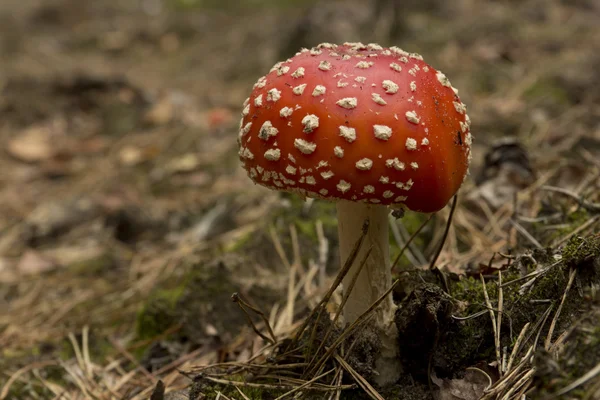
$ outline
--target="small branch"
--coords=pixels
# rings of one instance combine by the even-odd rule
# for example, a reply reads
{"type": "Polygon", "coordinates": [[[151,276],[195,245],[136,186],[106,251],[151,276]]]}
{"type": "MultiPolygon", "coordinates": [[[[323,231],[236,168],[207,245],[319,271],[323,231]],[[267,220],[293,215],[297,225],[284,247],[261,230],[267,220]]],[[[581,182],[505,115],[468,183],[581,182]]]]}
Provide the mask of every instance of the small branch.
{"type": "Polygon", "coordinates": [[[232,294],[231,298],[233,302],[238,304],[247,317],[248,321],[255,332],[264,340],[272,344],[276,344],[277,340],[267,318],[263,312],[242,299],[240,294],[236,292],[232,294]],[[265,335],[261,333],[253,322],[250,316],[246,310],[246,307],[254,312],[259,315],[265,324],[271,338],[266,337],[265,335]]]}
{"type": "Polygon", "coordinates": [[[581,196],[566,189],[558,187],[550,186],[547,185],[540,188],[542,190],[561,194],[565,196],[569,197],[573,199],[577,202],[579,206],[590,212],[596,213],[600,213],[600,203],[593,203],[586,200],[581,196]]]}

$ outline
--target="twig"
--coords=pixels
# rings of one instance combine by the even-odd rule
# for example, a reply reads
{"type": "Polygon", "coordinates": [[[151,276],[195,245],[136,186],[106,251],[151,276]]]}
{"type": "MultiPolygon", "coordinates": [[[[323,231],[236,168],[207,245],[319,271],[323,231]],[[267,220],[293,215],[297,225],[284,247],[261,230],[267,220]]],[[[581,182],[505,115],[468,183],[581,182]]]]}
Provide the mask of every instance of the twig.
{"type": "Polygon", "coordinates": [[[432,218],[434,214],[430,214],[426,221],[424,221],[414,233],[409,238],[401,249],[399,253],[392,264],[391,269],[392,273],[394,271],[401,258],[408,247],[411,243],[421,231],[430,221],[432,218]]]}
{"type": "MultiPolygon", "coordinates": [[[[356,282],[372,251],[372,247],[370,247],[365,254],[357,270],[353,276],[347,289],[338,308],[329,328],[324,336],[320,341],[321,342],[309,364],[311,366],[320,352],[325,345],[329,336],[333,332],[333,328],[338,320],[345,305],[354,287],[356,282]]],[[[315,328],[317,325],[315,323],[315,328]]]]}
{"type": "Polygon", "coordinates": [[[435,264],[440,255],[443,248],[449,232],[454,213],[457,204],[458,194],[455,194],[453,198],[451,207],[444,232],[442,238],[438,247],[435,254],[430,263],[429,269],[432,270],[435,268],[435,264]]]}
{"type": "MultiPolygon", "coordinates": [[[[227,385],[245,387],[249,387],[269,389],[277,389],[290,390],[296,388],[296,386],[279,384],[265,384],[249,382],[244,382],[228,380],[216,378],[209,376],[202,376],[203,380],[204,379],[210,380],[212,382],[227,385]]],[[[355,387],[355,385],[351,385],[331,386],[322,384],[320,385],[311,386],[309,390],[324,391],[334,391],[340,389],[351,389],[355,387]]]]}
{"type": "Polygon", "coordinates": [[[318,376],[317,376],[310,380],[293,389],[276,398],[275,400],[281,400],[298,391],[301,390],[306,387],[320,379],[328,375],[336,369],[334,368],[318,376]]]}
{"type": "Polygon", "coordinates": [[[264,340],[274,345],[278,342],[272,330],[267,318],[263,312],[242,299],[240,294],[236,292],[232,294],[231,299],[234,303],[238,304],[247,317],[249,323],[254,331],[264,340]],[[254,312],[259,315],[265,324],[269,334],[270,334],[271,338],[269,338],[261,333],[252,320],[252,319],[246,310],[246,307],[254,312]]]}
{"type": "Polygon", "coordinates": [[[562,297],[561,301],[559,305],[552,321],[545,341],[544,348],[547,350],[549,350],[552,343],[552,338],[554,331],[556,325],[569,291],[574,281],[577,271],[576,267],[570,270],[569,279],[562,297]]]}
{"type": "Polygon", "coordinates": [[[509,358],[507,366],[505,372],[510,372],[515,359],[520,350],[520,348],[526,333],[532,323],[529,322],[525,324],[515,342],[509,358]]]}
{"type": "Polygon", "coordinates": [[[514,219],[510,218],[510,222],[518,232],[522,234],[528,241],[539,249],[543,249],[543,246],[520,224],[514,219]]]}
{"type": "Polygon", "coordinates": [[[316,364],[308,373],[309,376],[314,371],[319,369],[332,355],[336,349],[353,331],[369,320],[372,315],[372,313],[379,305],[391,292],[399,282],[397,279],[373,304],[350,325],[344,329],[336,340],[316,364]]]}
{"type": "Polygon", "coordinates": [[[372,385],[369,384],[367,380],[352,368],[337,352],[334,356],[335,360],[351,375],[358,384],[369,396],[371,398],[375,400],[385,400],[375,389],[372,385]]]}
{"type": "Polygon", "coordinates": [[[559,398],[563,395],[582,385],[596,376],[600,374],[600,364],[598,364],[588,372],[578,379],[573,382],[569,385],[562,389],[556,392],[553,396],[553,398],[559,398]]]}
{"type": "Polygon", "coordinates": [[[501,349],[499,343],[499,331],[494,311],[492,307],[486,285],[483,275],[480,274],[480,278],[482,283],[484,296],[487,307],[490,315],[495,341],[495,346],[496,360],[500,369],[501,363],[501,349]]]}
{"type": "Polygon", "coordinates": [[[581,196],[566,189],[558,187],[546,185],[540,188],[540,190],[548,191],[561,194],[571,198],[577,202],[579,206],[590,212],[596,213],[600,212],[600,203],[593,203],[586,200],[581,196]]]}
{"type": "Polygon", "coordinates": [[[342,268],[331,285],[328,291],[317,305],[305,319],[303,323],[299,328],[290,346],[294,345],[302,335],[310,322],[315,316],[319,317],[323,307],[327,304],[329,300],[353,264],[367,234],[369,229],[369,221],[366,219],[363,225],[361,235],[356,241],[353,248],[344,264],[342,268]]]}

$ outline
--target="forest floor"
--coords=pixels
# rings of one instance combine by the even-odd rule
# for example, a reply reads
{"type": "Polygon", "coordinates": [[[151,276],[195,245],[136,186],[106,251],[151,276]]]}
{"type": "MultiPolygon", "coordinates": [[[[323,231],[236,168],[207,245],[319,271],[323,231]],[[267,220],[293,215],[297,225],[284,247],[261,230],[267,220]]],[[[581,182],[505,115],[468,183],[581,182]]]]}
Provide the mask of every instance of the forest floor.
{"type": "MultiPolygon", "coordinates": [[[[0,4],[0,234],[0,399],[148,399],[152,399],[269,398],[306,394],[305,398],[512,399],[525,393],[531,398],[600,398],[600,99],[600,6],[596,0],[406,1],[393,13],[390,1],[271,1],[131,0],[127,1],[3,0],[0,4]],[[253,185],[239,164],[236,140],[241,106],[257,78],[302,47],[350,41],[375,42],[422,54],[426,61],[449,76],[469,109],[474,139],[471,176],[463,186],[448,238],[437,263],[448,279],[449,293],[426,270],[443,233],[450,209],[441,210],[415,237],[394,273],[406,282],[393,293],[401,308],[405,374],[395,389],[380,392],[361,379],[371,373],[359,356],[325,360],[331,374],[312,382],[287,359],[279,362],[277,350],[254,332],[232,295],[234,291],[264,312],[268,323],[251,314],[260,332],[270,325],[278,343],[288,342],[331,285],[339,267],[334,205],[320,201],[308,202],[253,185]]],[[[394,257],[427,216],[410,213],[394,222],[391,238],[394,257]]],[[[324,310],[334,313],[340,292],[334,292],[324,310]]],[[[326,322],[311,320],[318,337],[329,328],[326,322]]],[[[354,331],[365,357],[369,341],[354,331]]]]}

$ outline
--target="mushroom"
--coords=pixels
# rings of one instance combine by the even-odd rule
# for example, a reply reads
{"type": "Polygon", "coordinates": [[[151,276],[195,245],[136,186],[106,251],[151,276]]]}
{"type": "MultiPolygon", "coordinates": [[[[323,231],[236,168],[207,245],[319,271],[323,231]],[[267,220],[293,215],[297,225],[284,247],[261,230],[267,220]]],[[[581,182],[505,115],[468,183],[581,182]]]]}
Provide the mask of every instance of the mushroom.
{"type": "MultiPolygon", "coordinates": [[[[238,139],[240,158],[251,179],[256,183],[272,189],[299,193],[304,196],[336,201],[341,261],[345,261],[359,236],[364,219],[371,221],[365,244],[355,260],[360,260],[370,246],[372,251],[356,282],[343,311],[345,323],[352,323],[389,289],[392,283],[390,265],[388,231],[388,206],[429,213],[442,209],[460,187],[467,174],[471,153],[470,121],[458,94],[444,74],[425,63],[420,55],[406,52],[396,47],[384,48],[376,44],[346,43],[342,45],[323,43],[311,49],[303,49],[292,58],[276,64],[267,75],[257,81],[249,98],[245,101],[238,139]]],[[[381,340],[381,351],[376,364],[379,384],[393,382],[399,375],[398,341],[394,318],[396,308],[390,293],[375,311],[374,326],[381,340]]],[[[346,289],[359,267],[357,261],[342,283],[346,289]]]]}

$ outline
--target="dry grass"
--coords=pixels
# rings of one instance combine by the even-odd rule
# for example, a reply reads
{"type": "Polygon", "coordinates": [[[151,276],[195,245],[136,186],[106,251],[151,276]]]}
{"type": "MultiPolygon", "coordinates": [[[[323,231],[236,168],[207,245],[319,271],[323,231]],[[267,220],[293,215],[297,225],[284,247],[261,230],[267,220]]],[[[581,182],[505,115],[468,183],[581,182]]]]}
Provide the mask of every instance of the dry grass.
{"type": "MultiPolygon", "coordinates": [[[[226,386],[265,388],[266,383],[240,382],[238,374],[266,375],[283,396],[311,388],[338,399],[342,390],[358,386],[375,399],[382,397],[344,358],[346,330],[330,348],[320,348],[312,359],[291,357],[275,363],[269,358],[286,339],[300,337],[309,310],[333,319],[342,300],[325,268],[336,248],[330,248],[320,220],[315,221],[316,248],[306,249],[295,224],[283,228],[271,220],[275,210],[286,210],[289,201],[253,185],[236,165],[236,114],[254,77],[272,65],[291,28],[277,35],[277,22],[298,20],[285,10],[260,11],[240,21],[223,12],[178,14],[169,9],[154,18],[133,7],[69,8],[71,1],[56,2],[60,22],[33,22],[45,15],[36,3],[14,18],[22,39],[12,47],[0,40],[3,62],[0,68],[0,140],[7,143],[31,129],[50,133],[54,150],[26,163],[4,150],[0,155],[0,397],[7,400],[18,387],[20,393],[64,399],[147,399],[161,379],[169,393],[189,386],[192,373],[226,386]],[[248,262],[257,282],[266,269],[286,295],[257,319],[253,309],[245,307],[255,325],[218,347],[198,347],[152,371],[141,361],[136,351],[176,333],[182,327],[174,326],[153,340],[139,340],[134,333],[137,312],[153,290],[184,275],[190,268],[227,252],[247,237],[267,232],[271,242],[265,244],[271,265],[248,262]],[[88,92],[72,81],[79,75],[99,77],[102,87],[88,92]],[[123,26],[124,42],[115,43],[113,20],[123,26]],[[309,250],[319,256],[306,263],[302,254],[309,250]],[[264,45],[251,51],[248,36],[264,45]],[[115,75],[126,76],[125,85],[112,82],[115,75]],[[294,376],[296,369],[310,370],[309,376],[294,376]],[[342,384],[342,376],[351,376],[355,385],[342,384]],[[252,56],[244,68],[241,53],[252,56]]],[[[409,32],[399,46],[421,51],[432,65],[441,66],[468,103],[475,136],[473,177],[462,190],[450,230],[436,264],[447,271],[463,273],[467,265],[486,264],[493,253],[501,253],[513,258],[530,248],[563,245],[574,235],[585,236],[600,230],[600,141],[598,95],[591,83],[598,81],[598,59],[593,49],[600,44],[593,13],[575,5],[553,0],[538,8],[535,1],[488,3],[462,0],[450,11],[455,22],[416,10],[407,21],[409,32]],[[520,161],[506,162],[499,171],[482,159],[497,139],[509,134],[518,139],[530,160],[531,171],[520,161]]],[[[546,271],[537,271],[517,282],[499,282],[499,298],[488,298],[487,307],[496,339],[495,359],[500,377],[486,390],[484,399],[519,399],[532,385],[536,337],[549,330],[543,347],[556,355],[566,335],[556,331],[562,303],[524,327],[511,349],[501,348],[503,311],[502,286],[511,283],[530,288],[546,271]]],[[[428,265],[442,237],[450,208],[438,212],[420,234],[416,227],[394,226],[398,248],[406,247],[410,262],[419,267],[428,265]],[[432,239],[421,246],[408,238],[414,233],[432,239]]],[[[322,30],[323,40],[344,41],[341,37],[359,34],[342,23],[347,18],[328,10],[334,28],[322,30]]],[[[564,393],[599,376],[597,367],[564,389],[564,393]]],[[[562,298],[572,295],[575,269],[562,298]]]]}

